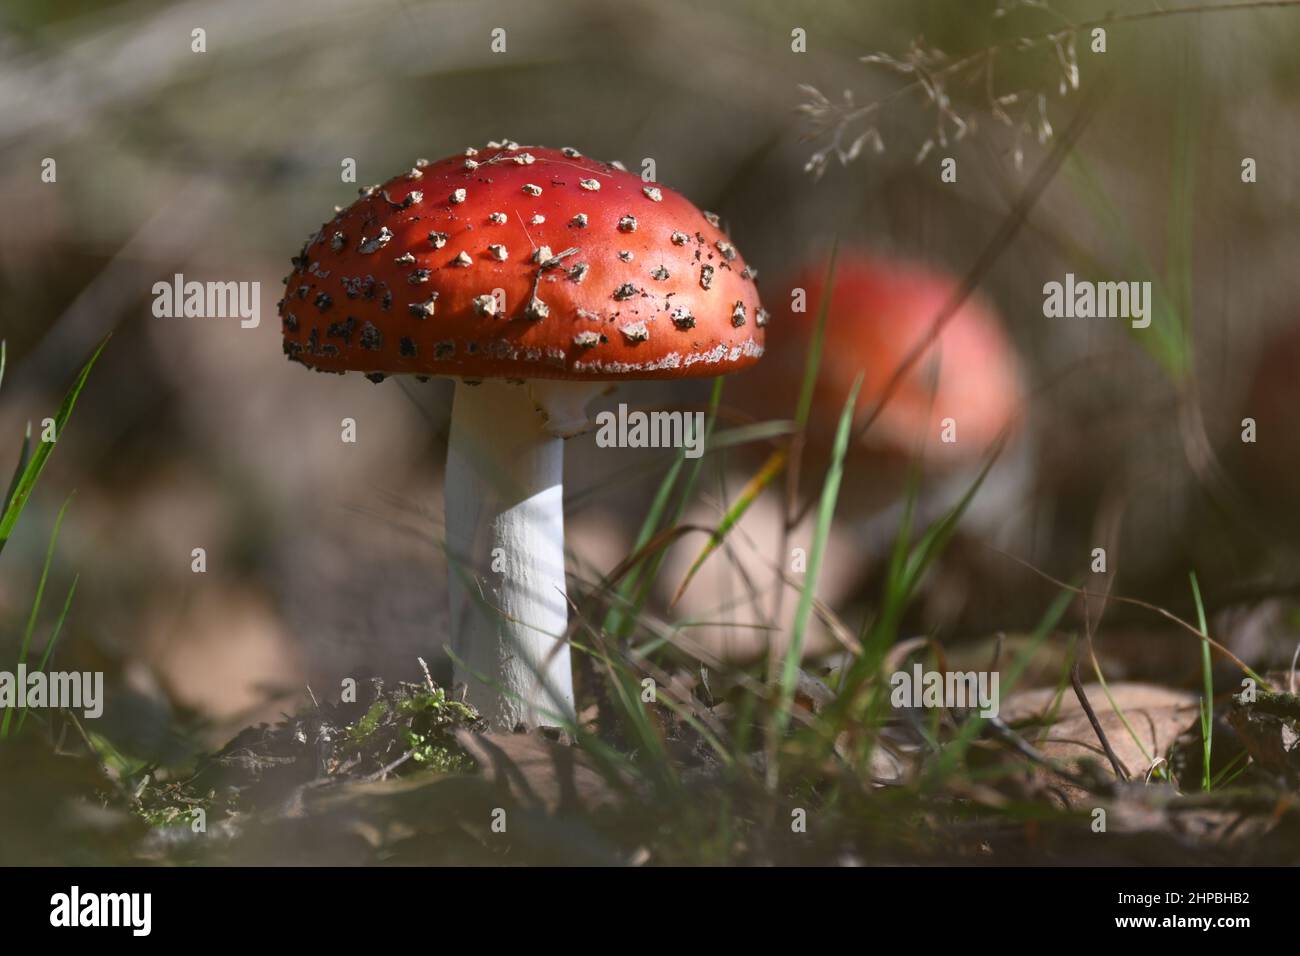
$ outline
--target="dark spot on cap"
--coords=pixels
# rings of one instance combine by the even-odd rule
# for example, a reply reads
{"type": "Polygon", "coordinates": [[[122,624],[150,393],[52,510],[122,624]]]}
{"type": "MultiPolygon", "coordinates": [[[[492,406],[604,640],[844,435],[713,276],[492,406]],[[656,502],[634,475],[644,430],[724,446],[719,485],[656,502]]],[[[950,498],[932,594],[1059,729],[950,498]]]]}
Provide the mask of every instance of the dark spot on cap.
{"type": "Polygon", "coordinates": [[[349,317],[343,322],[334,322],[329,325],[326,332],[327,337],[331,337],[340,338],[349,343],[357,325],[357,321],[354,317],[349,317]]]}

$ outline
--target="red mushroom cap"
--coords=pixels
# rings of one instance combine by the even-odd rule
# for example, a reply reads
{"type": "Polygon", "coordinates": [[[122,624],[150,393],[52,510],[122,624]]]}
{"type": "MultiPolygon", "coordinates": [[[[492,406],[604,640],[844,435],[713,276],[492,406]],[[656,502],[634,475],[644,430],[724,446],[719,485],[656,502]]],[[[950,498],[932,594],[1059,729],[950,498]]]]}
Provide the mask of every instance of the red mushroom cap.
{"type": "MultiPolygon", "coordinates": [[[[990,305],[971,295],[948,322],[934,345],[914,365],[863,439],[867,447],[886,454],[909,456],[919,450],[918,438],[926,438],[926,453],[942,452],[942,459],[955,463],[975,457],[1019,418],[1024,398],[1016,355],[990,305]],[[942,419],[951,417],[957,422],[957,443],[939,445],[942,419]],[[935,359],[940,363],[937,378],[933,371],[935,359]]],[[[875,407],[892,375],[928,331],[956,288],[954,280],[921,266],[876,258],[866,253],[849,251],[838,257],[808,440],[811,450],[828,452],[839,416],[857,373],[865,373],[857,407],[860,415],[875,407]]],[[[773,358],[748,384],[758,403],[774,416],[792,416],[809,343],[825,293],[826,263],[818,263],[802,270],[780,286],[788,304],[794,288],[806,289],[806,311],[794,312],[790,305],[773,332],[773,358]]]]}
{"type": "Polygon", "coordinates": [[[388,374],[605,380],[712,376],[746,368],[762,356],[766,320],[750,270],[711,214],[701,211],[676,192],[568,149],[558,150],[505,143],[415,167],[377,187],[370,187],[312,236],[296,259],[280,306],[286,355],[319,371],[361,371],[376,379],[388,374]]]}

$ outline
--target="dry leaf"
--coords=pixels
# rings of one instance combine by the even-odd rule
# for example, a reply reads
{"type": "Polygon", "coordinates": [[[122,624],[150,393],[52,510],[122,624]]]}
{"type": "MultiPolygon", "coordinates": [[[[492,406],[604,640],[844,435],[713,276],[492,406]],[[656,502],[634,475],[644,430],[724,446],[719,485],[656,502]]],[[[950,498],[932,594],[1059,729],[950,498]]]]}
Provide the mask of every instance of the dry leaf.
{"type": "MultiPolygon", "coordinates": [[[[1131,777],[1143,779],[1157,759],[1166,756],[1175,739],[1198,721],[1198,697],[1190,693],[1153,685],[1130,683],[1109,684],[1110,695],[1124,718],[1117,713],[1100,684],[1086,684],[1083,689],[1114,752],[1131,777]]],[[[1045,755],[1075,770],[1083,759],[1090,759],[1108,773],[1112,769],[1095,731],[1072,689],[1065,687],[1053,720],[1048,714],[1058,691],[1051,687],[1014,694],[1002,702],[999,716],[1009,724],[1016,725],[1019,732],[1045,755]]],[[[1060,783],[1059,791],[1072,804],[1085,794],[1069,783],[1060,783]]]]}

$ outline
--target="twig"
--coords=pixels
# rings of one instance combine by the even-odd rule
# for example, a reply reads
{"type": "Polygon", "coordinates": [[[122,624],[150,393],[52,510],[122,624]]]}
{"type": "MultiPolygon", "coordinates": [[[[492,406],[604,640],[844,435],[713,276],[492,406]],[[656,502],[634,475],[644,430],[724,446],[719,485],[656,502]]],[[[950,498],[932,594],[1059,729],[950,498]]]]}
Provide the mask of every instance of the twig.
{"type": "Polygon", "coordinates": [[[1079,665],[1077,656],[1071,667],[1071,684],[1080,703],[1089,720],[1118,779],[1126,782],[1129,778],[1129,774],[1113,750],[1107,737],[1084,691],[1079,674],[1079,665]]]}
{"type": "Polygon", "coordinates": [[[391,772],[411,758],[416,753],[415,749],[409,750],[396,760],[377,771],[363,778],[363,782],[375,782],[385,779],[391,772]]]}
{"type": "Polygon", "coordinates": [[[1081,775],[1043,753],[1010,728],[1000,717],[989,717],[986,724],[998,739],[1034,763],[1041,766],[1087,792],[1097,792],[1096,782],[1081,775]]]}

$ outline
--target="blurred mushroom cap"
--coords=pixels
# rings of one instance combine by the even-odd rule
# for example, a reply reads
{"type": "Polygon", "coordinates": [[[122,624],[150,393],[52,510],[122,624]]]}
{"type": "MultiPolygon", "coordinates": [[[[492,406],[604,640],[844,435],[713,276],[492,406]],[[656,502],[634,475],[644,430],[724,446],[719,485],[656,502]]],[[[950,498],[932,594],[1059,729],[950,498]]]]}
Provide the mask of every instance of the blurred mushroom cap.
{"type": "MultiPolygon", "coordinates": [[[[864,451],[901,460],[923,451],[929,463],[945,467],[964,465],[979,457],[1004,430],[1015,428],[1023,413],[1024,395],[1018,359],[993,308],[978,295],[971,295],[948,321],[934,345],[915,363],[863,439],[864,451]],[[946,418],[952,420],[955,442],[940,440],[946,418]]],[[[865,375],[857,404],[858,424],[880,400],[892,376],[927,333],[958,286],[952,278],[920,264],[875,257],[859,250],[838,255],[808,433],[808,449],[815,454],[829,455],[840,413],[858,373],[865,375]]],[[[769,328],[768,361],[743,378],[747,411],[765,418],[793,418],[810,341],[826,294],[827,263],[810,263],[772,290],[783,306],[769,328]],[[793,310],[799,288],[806,292],[803,311],[793,310]]]]}

